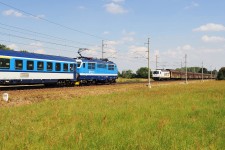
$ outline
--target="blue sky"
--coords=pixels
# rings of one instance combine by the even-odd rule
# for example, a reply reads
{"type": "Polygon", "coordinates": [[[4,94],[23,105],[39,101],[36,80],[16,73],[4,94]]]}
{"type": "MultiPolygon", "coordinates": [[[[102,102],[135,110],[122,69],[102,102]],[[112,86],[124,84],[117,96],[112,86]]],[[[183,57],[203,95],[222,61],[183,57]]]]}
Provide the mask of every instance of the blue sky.
{"type": "Polygon", "coordinates": [[[209,69],[220,69],[225,63],[225,1],[221,0],[211,1],[213,0],[110,0],[68,0],[66,1],[52,0],[39,1],[35,0],[30,1],[26,0],[0,0],[0,43],[4,44],[16,50],[27,50],[31,52],[49,54],[72,57],[77,57],[77,52],[78,48],[87,48],[90,50],[82,52],[84,55],[94,57],[101,57],[101,48],[102,40],[104,40],[104,56],[117,63],[120,71],[128,69],[135,71],[139,68],[147,66],[147,39],[150,38],[150,65],[152,69],[156,69],[156,54],[158,57],[158,68],[177,68],[184,65],[184,57],[186,53],[188,57],[187,66],[201,66],[202,62],[209,69]],[[61,26],[50,23],[49,21],[60,24],[61,26]],[[25,12],[35,15],[36,17],[28,15],[25,12]],[[11,7],[4,5],[5,4],[10,5],[11,7]]]}

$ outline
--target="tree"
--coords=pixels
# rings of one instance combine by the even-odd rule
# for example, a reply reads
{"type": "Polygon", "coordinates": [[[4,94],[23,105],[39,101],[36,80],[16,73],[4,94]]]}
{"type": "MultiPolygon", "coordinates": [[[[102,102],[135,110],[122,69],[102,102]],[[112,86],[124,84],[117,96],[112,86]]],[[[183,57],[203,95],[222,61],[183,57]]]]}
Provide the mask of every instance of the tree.
{"type": "Polygon", "coordinates": [[[218,73],[218,71],[217,70],[213,70],[212,73],[215,77],[218,73]]]}
{"type": "Polygon", "coordinates": [[[148,68],[146,67],[142,67],[140,68],[136,71],[136,73],[138,78],[148,78],[148,68]]]}
{"type": "Polygon", "coordinates": [[[123,70],[122,73],[122,77],[125,78],[132,78],[133,75],[132,70],[123,70]]]}
{"type": "MultiPolygon", "coordinates": [[[[193,72],[196,73],[201,71],[201,68],[199,67],[187,67],[187,71],[189,72],[193,72]]],[[[176,68],[176,70],[181,71],[186,71],[186,68],[184,67],[180,68],[176,68]]],[[[203,71],[204,71],[204,70],[203,69],[203,71]]]]}
{"type": "MultiPolygon", "coordinates": [[[[208,70],[205,68],[203,68],[203,73],[206,74],[208,73],[208,70]]],[[[202,73],[202,68],[200,68],[200,71],[199,69],[198,73],[202,73]]]]}
{"type": "Polygon", "coordinates": [[[225,67],[222,67],[219,71],[217,77],[218,80],[225,80],[225,67]]]}
{"type": "Polygon", "coordinates": [[[19,50],[22,52],[29,53],[28,50],[19,50]]]}
{"type": "Polygon", "coordinates": [[[9,48],[6,46],[6,45],[0,44],[0,49],[5,50],[13,50],[9,48]]]}
{"type": "Polygon", "coordinates": [[[122,75],[118,70],[118,77],[122,77],[122,75]]]}

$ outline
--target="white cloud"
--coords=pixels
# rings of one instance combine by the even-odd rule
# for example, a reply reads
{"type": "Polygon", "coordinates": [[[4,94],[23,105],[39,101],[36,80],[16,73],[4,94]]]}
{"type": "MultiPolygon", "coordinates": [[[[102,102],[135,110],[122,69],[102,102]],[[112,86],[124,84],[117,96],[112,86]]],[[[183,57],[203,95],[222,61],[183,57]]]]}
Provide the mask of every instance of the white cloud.
{"type": "Polygon", "coordinates": [[[201,40],[208,43],[209,42],[215,42],[213,43],[221,42],[225,42],[225,38],[224,37],[214,36],[210,36],[204,35],[204,37],[203,35],[201,39],[203,39],[201,40]]]}
{"type": "Polygon", "coordinates": [[[42,54],[46,54],[45,50],[43,49],[37,49],[39,50],[35,50],[34,53],[42,54]]]}
{"type": "Polygon", "coordinates": [[[207,53],[211,54],[209,53],[219,53],[225,51],[225,50],[221,48],[217,48],[213,49],[205,48],[206,49],[202,49],[201,52],[207,53]]]}
{"type": "Polygon", "coordinates": [[[187,54],[187,61],[189,66],[195,66],[199,64],[200,64],[200,62],[204,61],[205,64],[216,65],[214,64],[215,62],[213,61],[221,60],[220,56],[224,54],[223,53],[225,54],[225,49],[223,48],[217,48],[199,47],[193,47],[190,45],[186,45],[182,46],[178,46],[178,47],[174,49],[170,49],[160,54],[161,57],[159,58],[166,59],[164,60],[168,63],[167,66],[168,67],[170,62],[177,62],[182,61],[184,64],[185,59],[184,58],[185,54],[187,54]],[[218,55],[219,52],[221,55],[218,55]]]}
{"type": "Polygon", "coordinates": [[[133,36],[137,33],[133,32],[128,32],[125,30],[122,31],[123,36],[122,39],[123,43],[126,42],[133,42],[135,40],[133,36]]]}
{"type": "Polygon", "coordinates": [[[195,2],[190,3],[192,4],[186,6],[184,9],[189,10],[187,9],[192,9],[200,6],[199,5],[199,4],[195,2]]]}
{"type": "Polygon", "coordinates": [[[132,32],[129,32],[125,30],[123,30],[122,33],[123,35],[127,35],[132,36],[130,35],[135,35],[137,33],[130,31],[132,32]]]}
{"type": "Polygon", "coordinates": [[[129,12],[124,8],[122,8],[124,7],[119,4],[112,2],[110,3],[109,3],[104,6],[107,12],[114,14],[123,14],[129,12]]]}
{"type": "Polygon", "coordinates": [[[31,46],[42,47],[44,45],[42,43],[38,42],[34,43],[30,43],[31,46]]]}
{"type": "Polygon", "coordinates": [[[191,45],[187,44],[186,45],[180,46],[178,46],[178,47],[174,49],[170,49],[165,52],[164,52],[161,54],[169,58],[177,59],[182,58],[185,54],[189,53],[193,53],[195,50],[191,45]]]}
{"type": "Polygon", "coordinates": [[[3,15],[8,16],[22,17],[24,17],[23,13],[17,11],[12,9],[7,10],[3,11],[3,15]]]}
{"type": "Polygon", "coordinates": [[[159,56],[160,54],[159,50],[154,50],[154,56],[157,56],[155,55],[159,56]]]}
{"type": "Polygon", "coordinates": [[[87,8],[83,6],[78,6],[77,9],[81,10],[85,10],[87,8]]]}
{"type": "Polygon", "coordinates": [[[10,48],[10,49],[17,50],[18,48],[19,47],[15,44],[10,44],[6,46],[10,48]]]}
{"type": "Polygon", "coordinates": [[[45,15],[42,14],[34,16],[29,16],[25,15],[22,13],[18,11],[11,9],[7,10],[6,10],[2,12],[3,15],[8,16],[21,17],[19,18],[24,17],[28,17],[32,18],[37,19],[45,18],[45,15]]]}
{"type": "Polygon", "coordinates": [[[129,48],[131,52],[147,52],[147,47],[143,46],[136,46],[132,45],[134,46],[130,46],[130,48],[129,48]]]}
{"type": "Polygon", "coordinates": [[[101,53],[101,52],[100,48],[101,49],[98,45],[94,45],[96,46],[93,46],[84,51],[81,52],[82,56],[89,57],[99,57],[101,53]]]}
{"type": "Polygon", "coordinates": [[[43,44],[44,43],[38,42],[36,42],[28,44],[32,47],[28,49],[37,49],[32,51],[35,53],[44,54],[46,54],[46,51],[42,48],[43,44]]]}
{"type": "Polygon", "coordinates": [[[104,30],[103,35],[109,35],[111,33],[109,31],[105,31],[104,30]]]}
{"type": "Polygon", "coordinates": [[[179,50],[189,51],[187,50],[192,50],[193,49],[191,45],[188,44],[181,47],[176,48],[179,50]]]}
{"type": "Polygon", "coordinates": [[[116,45],[117,46],[122,42],[118,41],[114,41],[113,40],[109,41],[106,41],[105,43],[106,45],[104,49],[105,55],[104,53],[105,57],[109,58],[107,57],[116,57],[116,51],[117,53],[116,49],[116,45]]]}
{"type": "Polygon", "coordinates": [[[205,25],[203,25],[195,29],[192,30],[195,31],[203,31],[201,32],[206,31],[225,31],[225,26],[221,24],[209,23],[205,25]]]}
{"type": "Polygon", "coordinates": [[[122,41],[127,42],[132,42],[136,39],[133,38],[135,37],[126,36],[122,37],[122,41]]]}
{"type": "Polygon", "coordinates": [[[147,58],[147,47],[143,46],[135,46],[133,45],[129,47],[129,54],[127,54],[131,57],[132,57],[145,58],[143,59],[147,58]]]}
{"type": "Polygon", "coordinates": [[[110,41],[106,41],[106,45],[109,46],[115,46],[121,43],[119,41],[115,41],[111,40],[110,41]]]}
{"type": "Polygon", "coordinates": [[[43,15],[38,15],[35,17],[33,18],[38,19],[45,18],[45,15],[41,14],[43,15]]]}

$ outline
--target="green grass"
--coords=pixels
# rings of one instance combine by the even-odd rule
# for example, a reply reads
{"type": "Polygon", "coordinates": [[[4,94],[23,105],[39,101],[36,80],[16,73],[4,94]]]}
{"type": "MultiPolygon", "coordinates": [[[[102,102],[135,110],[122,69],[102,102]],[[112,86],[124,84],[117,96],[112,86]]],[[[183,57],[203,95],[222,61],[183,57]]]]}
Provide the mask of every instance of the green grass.
{"type": "Polygon", "coordinates": [[[76,98],[69,100],[59,100],[55,101],[49,100],[24,106],[14,107],[6,107],[0,109],[0,149],[108,149],[203,149],[224,149],[225,145],[225,82],[210,81],[202,83],[195,83],[187,85],[179,85],[155,86],[151,89],[144,87],[139,89],[96,96],[87,96],[80,98],[76,98]]]}
{"type": "MultiPolygon", "coordinates": [[[[133,79],[123,78],[119,77],[116,81],[118,83],[131,82],[129,83],[140,82],[148,82],[148,79],[140,78],[131,78],[133,79]]],[[[151,80],[152,80],[152,79],[151,78],[151,80]]]]}

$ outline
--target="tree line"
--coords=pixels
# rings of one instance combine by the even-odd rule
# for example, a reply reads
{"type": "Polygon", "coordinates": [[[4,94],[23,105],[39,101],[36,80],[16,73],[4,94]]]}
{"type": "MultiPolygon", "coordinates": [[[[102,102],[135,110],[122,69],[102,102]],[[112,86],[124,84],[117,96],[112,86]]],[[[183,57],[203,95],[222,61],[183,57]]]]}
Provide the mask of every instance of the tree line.
{"type": "MultiPolygon", "coordinates": [[[[131,70],[123,70],[122,72],[118,72],[118,77],[131,79],[134,78],[148,78],[148,68],[146,67],[142,67],[138,69],[135,73],[131,70]]],[[[195,67],[188,67],[187,70],[189,72],[198,73],[202,73],[202,69],[204,74],[211,74],[212,72],[212,75],[216,75],[216,79],[219,80],[225,80],[225,67],[222,67],[219,71],[219,72],[215,69],[211,71],[207,70],[207,68],[195,67]]],[[[187,69],[183,67],[184,68],[178,68],[174,70],[183,71],[184,71],[187,69]]],[[[150,70],[150,76],[152,79],[152,73],[150,70]]]]}
{"type": "MultiPolygon", "coordinates": [[[[14,50],[10,48],[5,45],[1,44],[0,45],[0,49],[3,50],[14,50]]],[[[26,50],[19,50],[22,52],[29,52],[26,50]]]]}
{"type": "MultiPolygon", "coordinates": [[[[206,68],[202,67],[204,68],[200,67],[187,67],[187,68],[187,72],[200,73],[202,73],[202,69],[204,74],[211,74],[212,72],[213,76],[215,74],[216,75],[218,73],[217,70],[213,69],[215,70],[211,70],[211,71],[206,68]]],[[[185,71],[186,69],[185,67],[180,68],[174,69],[180,71],[185,71]]]]}
{"type": "MultiPolygon", "coordinates": [[[[148,68],[146,67],[143,67],[139,68],[136,72],[135,74],[132,70],[123,70],[122,72],[118,72],[118,77],[127,78],[129,79],[134,78],[148,78],[148,68]]],[[[150,77],[152,77],[152,73],[150,70],[150,77]]]]}

